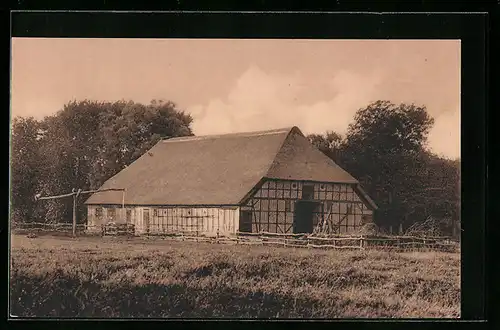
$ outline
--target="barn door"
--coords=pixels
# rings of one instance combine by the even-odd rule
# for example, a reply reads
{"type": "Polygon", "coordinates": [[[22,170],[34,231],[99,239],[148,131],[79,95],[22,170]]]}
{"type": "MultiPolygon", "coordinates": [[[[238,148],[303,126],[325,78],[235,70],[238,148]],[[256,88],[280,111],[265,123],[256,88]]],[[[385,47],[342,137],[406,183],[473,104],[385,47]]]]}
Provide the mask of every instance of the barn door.
{"type": "Polygon", "coordinates": [[[144,231],[148,234],[150,230],[150,210],[148,209],[144,209],[143,212],[143,221],[144,231]]]}
{"type": "Polygon", "coordinates": [[[240,226],[239,231],[242,232],[252,232],[252,211],[246,210],[242,210],[241,213],[240,222],[240,226]]]}
{"type": "Polygon", "coordinates": [[[313,221],[314,213],[319,204],[318,202],[310,201],[306,201],[300,200],[295,203],[294,217],[293,224],[293,233],[313,233],[313,221]]]}
{"type": "Polygon", "coordinates": [[[132,222],[132,210],[130,209],[126,209],[126,222],[127,224],[131,224],[132,222]]]}

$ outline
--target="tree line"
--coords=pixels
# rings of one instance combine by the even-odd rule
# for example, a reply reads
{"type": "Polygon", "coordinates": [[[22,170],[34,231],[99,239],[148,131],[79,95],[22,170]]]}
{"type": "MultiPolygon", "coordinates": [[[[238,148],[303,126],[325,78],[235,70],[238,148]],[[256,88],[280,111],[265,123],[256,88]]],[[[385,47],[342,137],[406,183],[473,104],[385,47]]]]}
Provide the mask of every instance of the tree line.
{"type": "MultiPolygon", "coordinates": [[[[45,196],[64,194],[74,189],[97,189],[108,179],[133,162],[163,137],[173,137],[193,135],[190,126],[193,120],[191,116],[177,109],[174,103],[167,101],[153,101],[147,105],[130,101],[102,102],[84,100],[70,102],[54,115],[40,119],[17,117],[12,120],[11,145],[11,220],[21,222],[41,222],[52,221],[57,222],[72,221],[72,198],[36,202],[34,198],[36,193],[45,196]]],[[[85,208],[82,201],[90,196],[81,196],[78,205],[78,219],[85,219],[85,208]]]]}
{"type": "MultiPolygon", "coordinates": [[[[102,102],[85,100],[68,102],[57,114],[37,120],[32,117],[17,117],[12,120],[11,147],[11,220],[21,222],[71,221],[72,213],[72,199],[64,199],[36,202],[33,196],[37,193],[45,196],[70,192],[73,188],[97,189],[108,179],[130,164],[156,143],[160,138],[193,135],[191,127],[194,118],[179,109],[173,102],[152,100],[149,105],[130,101],[102,102]]],[[[334,132],[308,135],[309,140],[328,156],[358,179],[379,207],[375,219],[379,226],[385,228],[407,228],[430,217],[438,219],[443,233],[449,233],[459,217],[460,203],[459,181],[460,161],[442,158],[430,152],[426,147],[428,134],[434,122],[425,107],[412,104],[396,105],[388,101],[378,101],[358,110],[345,135],[334,132]]],[[[78,217],[81,221],[85,217],[85,209],[81,200],[78,204],[78,217]]]]}
{"type": "Polygon", "coordinates": [[[459,229],[460,207],[460,161],[443,158],[429,151],[427,147],[427,138],[434,121],[424,106],[417,106],[413,104],[394,104],[388,101],[376,101],[357,111],[353,122],[349,125],[345,136],[334,132],[308,135],[309,140],[328,156],[359,180],[364,188],[377,204],[376,223],[384,229],[393,228],[396,233],[401,228],[403,232],[416,223],[422,223],[430,219],[441,233],[451,235],[454,227],[459,229]]]}

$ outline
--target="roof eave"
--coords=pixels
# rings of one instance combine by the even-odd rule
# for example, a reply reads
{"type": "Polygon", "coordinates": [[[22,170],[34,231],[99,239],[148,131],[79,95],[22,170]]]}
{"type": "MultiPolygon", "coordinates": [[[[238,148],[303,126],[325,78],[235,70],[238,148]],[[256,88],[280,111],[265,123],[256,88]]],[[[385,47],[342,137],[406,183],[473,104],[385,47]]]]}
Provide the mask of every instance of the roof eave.
{"type": "Polygon", "coordinates": [[[244,197],[239,201],[239,205],[243,205],[261,188],[263,184],[267,179],[268,178],[264,177],[260,179],[244,197]]]}

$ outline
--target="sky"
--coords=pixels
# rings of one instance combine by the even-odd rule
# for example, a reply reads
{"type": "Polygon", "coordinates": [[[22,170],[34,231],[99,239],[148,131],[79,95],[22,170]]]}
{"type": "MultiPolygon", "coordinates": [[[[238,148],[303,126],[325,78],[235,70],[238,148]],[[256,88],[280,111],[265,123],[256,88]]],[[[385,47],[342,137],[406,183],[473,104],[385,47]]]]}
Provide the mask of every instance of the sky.
{"type": "Polygon", "coordinates": [[[425,106],[436,122],[429,135],[428,149],[444,157],[455,158],[460,157],[460,40],[320,40],[274,39],[98,39],[13,38],[11,60],[11,116],[32,116],[39,119],[55,113],[71,100],[91,99],[101,101],[129,100],[148,104],[153,98],[174,101],[179,109],[191,114],[194,120],[192,126],[194,134],[201,135],[262,130],[298,126],[304,134],[332,132],[345,133],[357,110],[376,100],[388,100],[396,103],[405,102],[425,106]]]}

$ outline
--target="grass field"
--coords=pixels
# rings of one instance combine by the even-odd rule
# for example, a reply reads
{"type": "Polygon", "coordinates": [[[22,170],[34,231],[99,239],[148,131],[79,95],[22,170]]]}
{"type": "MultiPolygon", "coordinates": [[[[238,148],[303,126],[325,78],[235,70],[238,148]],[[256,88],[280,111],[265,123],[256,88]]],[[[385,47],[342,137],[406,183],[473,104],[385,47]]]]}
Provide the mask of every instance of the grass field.
{"type": "Polygon", "coordinates": [[[146,241],[141,239],[40,237],[31,239],[25,236],[13,235],[11,254],[11,314],[18,316],[99,317],[266,318],[370,318],[374,317],[405,318],[431,317],[456,318],[460,316],[460,254],[429,252],[402,253],[373,251],[321,251],[317,250],[163,241],[146,241]]]}

